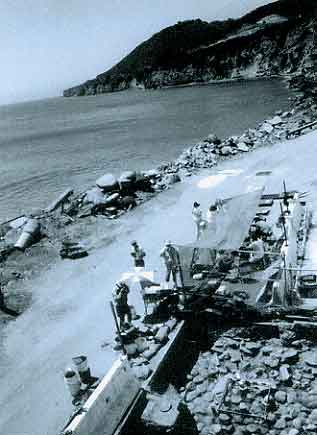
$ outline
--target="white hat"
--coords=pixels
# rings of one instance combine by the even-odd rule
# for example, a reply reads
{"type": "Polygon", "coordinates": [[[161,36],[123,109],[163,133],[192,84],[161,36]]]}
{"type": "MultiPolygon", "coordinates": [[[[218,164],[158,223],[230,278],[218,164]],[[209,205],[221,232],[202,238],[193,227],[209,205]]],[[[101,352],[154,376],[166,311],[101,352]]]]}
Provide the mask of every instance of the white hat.
{"type": "Polygon", "coordinates": [[[165,246],[169,246],[173,244],[172,243],[171,240],[166,240],[165,242],[165,246]]]}

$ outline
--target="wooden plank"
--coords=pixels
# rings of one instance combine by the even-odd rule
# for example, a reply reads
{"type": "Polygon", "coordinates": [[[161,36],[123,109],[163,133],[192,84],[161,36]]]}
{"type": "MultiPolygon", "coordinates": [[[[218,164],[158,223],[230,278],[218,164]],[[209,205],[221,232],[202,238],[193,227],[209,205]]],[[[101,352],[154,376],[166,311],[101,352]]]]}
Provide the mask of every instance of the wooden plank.
{"type": "Polygon", "coordinates": [[[309,123],[297,128],[292,130],[287,133],[287,138],[295,134],[295,135],[299,133],[307,128],[311,128],[316,125],[317,125],[317,121],[316,121],[309,123]]]}
{"type": "Polygon", "coordinates": [[[73,193],[73,189],[69,188],[66,190],[54,201],[45,209],[45,212],[51,212],[53,211],[62,205],[73,193]]]}
{"type": "Polygon", "coordinates": [[[4,222],[0,223],[0,226],[2,226],[13,222],[23,217],[25,217],[25,214],[21,214],[23,215],[20,215],[17,217],[11,219],[4,222]]]}
{"type": "Polygon", "coordinates": [[[104,434],[109,435],[113,434],[141,389],[141,385],[135,376],[126,358],[116,360],[110,370],[83,406],[83,413],[76,416],[64,430],[64,434],[70,433],[74,435],[89,435],[104,434]]]}

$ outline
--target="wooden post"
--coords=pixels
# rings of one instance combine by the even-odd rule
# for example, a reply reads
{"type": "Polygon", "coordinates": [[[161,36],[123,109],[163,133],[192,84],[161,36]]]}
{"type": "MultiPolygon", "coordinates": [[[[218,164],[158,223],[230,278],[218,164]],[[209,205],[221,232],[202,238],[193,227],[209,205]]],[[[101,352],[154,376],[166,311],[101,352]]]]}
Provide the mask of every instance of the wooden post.
{"type": "Polygon", "coordinates": [[[115,310],[114,305],[112,301],[110,301],[110,305],[111,309],[114,319],[118,335],[120,342],[122,346],[123,353],[126,354],[126,350],[124,345],[121,333],[117,318],[117,316],[115,310]]]}
{"type": "Polygon", "coordinates": [[[289,206],[287,194],[286,185],[285,180],[283,180],[284,194],[284,203],[286,206],[286,210],[289,215],[289,206]]]}
{"type": "Polygon", "coordinates": [[[283,211],[282,203],[280,201],[280,205],[281,213],[282,221],[284,233],[284,235],[286,246],[288,246],[287,234],[285,224],[285,219],[283,211]]]}

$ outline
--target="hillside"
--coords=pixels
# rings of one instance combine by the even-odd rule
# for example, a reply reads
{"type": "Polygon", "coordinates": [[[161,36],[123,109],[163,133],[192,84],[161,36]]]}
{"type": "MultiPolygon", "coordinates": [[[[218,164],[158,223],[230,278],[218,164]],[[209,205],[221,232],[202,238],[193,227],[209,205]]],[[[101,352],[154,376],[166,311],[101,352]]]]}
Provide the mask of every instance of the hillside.
{"type": "Polygon", "coordinates": [[[275,74],[303,73],[308,76],[315,72],[315,35],[316,25],[314,19],[317,15],[317,0],[280,0],[259,8],[236,20],[230,19],[223,21],[206,22],[199,19],[181,22],[166,28],[139,45],[116,65],[109,70],[99,75],[94,79],[64,91],[64,96],[72,96],[91,95],[122,90],[134,86],[138,86],[150,89],[165,86],[180,85],[195,82],[205,83],[214,80],[245,77],[268,76],[275,74]]]}

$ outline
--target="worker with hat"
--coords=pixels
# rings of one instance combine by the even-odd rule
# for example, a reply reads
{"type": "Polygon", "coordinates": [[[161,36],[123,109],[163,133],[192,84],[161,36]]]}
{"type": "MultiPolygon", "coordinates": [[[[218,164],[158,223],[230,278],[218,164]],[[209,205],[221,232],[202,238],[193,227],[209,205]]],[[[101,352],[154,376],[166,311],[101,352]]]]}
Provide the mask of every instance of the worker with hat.
{"type": "Polygon", "coordinates": [[[132,249],[131,251],[131,255],[133,258],[135,267],[145,267],[144,256],[145,258],[146,254],[145,251],[141,248],[136,240],[135,240],[131,242],[132,249]]]}
{"type": "Polygon", "coordinates": [[[128,295],[130,291],[129,286],[123,281],[117,281],[115,287],[113,294],[116,310],[117,315],[119,319],[119,323],[120,329],[125,329],[126,324],[131,325],[132,315],[131,308],[128,303],[128,295]]]}
{"type": "Polygon", "coordinates": [[[178,288],[177,281],[177,272],[180,272],[180,259],[178,250],[173,246],[171,241],[167,240],[164,247],[161,251],[160,255],[163,259],[166,267],[166,282],[169,283],[170,277],[172,273],[173,284],[174,282],[174,288],[176,289],[178,288]]]}

